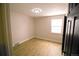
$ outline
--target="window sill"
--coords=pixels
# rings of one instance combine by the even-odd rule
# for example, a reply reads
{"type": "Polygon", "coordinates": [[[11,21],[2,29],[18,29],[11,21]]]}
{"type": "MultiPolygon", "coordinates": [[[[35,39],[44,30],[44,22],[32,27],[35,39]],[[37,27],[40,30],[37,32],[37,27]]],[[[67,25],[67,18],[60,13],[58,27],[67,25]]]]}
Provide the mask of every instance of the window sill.
{"type": "Polygon", "coordinates": [[[62,33],[55,33],[51,32],[51,34],[53,34],[62,35],[62,33]]]}

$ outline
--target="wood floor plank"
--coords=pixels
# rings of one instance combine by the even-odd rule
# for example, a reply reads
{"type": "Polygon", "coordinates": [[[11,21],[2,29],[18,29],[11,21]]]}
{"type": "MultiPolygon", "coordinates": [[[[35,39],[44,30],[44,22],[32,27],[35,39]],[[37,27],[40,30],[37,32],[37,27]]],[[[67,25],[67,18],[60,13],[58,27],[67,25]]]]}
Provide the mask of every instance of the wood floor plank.
{"type": "Polygon", "coordinates": [[[14,47],[13,51],[14,49],[14,55],[17,56],[61,56],[61,44],[54,43],[42,40],[38,39],[32,39],[30,40],[25,42],[15,47],[14,47]]]}

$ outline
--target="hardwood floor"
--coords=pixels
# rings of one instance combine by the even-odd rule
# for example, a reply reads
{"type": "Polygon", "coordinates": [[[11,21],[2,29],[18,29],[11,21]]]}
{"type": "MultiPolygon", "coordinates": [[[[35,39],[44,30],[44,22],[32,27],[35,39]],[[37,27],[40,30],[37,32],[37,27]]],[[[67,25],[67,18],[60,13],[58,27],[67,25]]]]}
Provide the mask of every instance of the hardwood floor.
{"type": "Polygon", "coordinates": [[[38,39],[32,39],[30,40],[25,42],[13,48],[14,52],[14,55],[19,56],[60,56],[61,54],[61,44],[53,43],[54,42],[49,42],[44,40],[38,39]]]}

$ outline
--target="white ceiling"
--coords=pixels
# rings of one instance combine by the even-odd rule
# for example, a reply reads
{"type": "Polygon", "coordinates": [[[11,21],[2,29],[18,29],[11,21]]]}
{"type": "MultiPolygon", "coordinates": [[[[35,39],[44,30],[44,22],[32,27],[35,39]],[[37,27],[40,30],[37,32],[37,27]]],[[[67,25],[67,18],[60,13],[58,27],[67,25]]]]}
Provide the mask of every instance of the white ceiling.
{"type": "Polygon", "coordinates": [[[15,4],[10,4],[11,10],[12,11],[19,12],[25,14],[29,16],[35,17],[44,16],[49,16],[63,14],[67,14],[68,8],[68,4],[66,3],[13,3],[15,4]],[[30,11],[34,8],[41,8],[43,11],[40,13],[36,15],[37,14],[32,13],[32,11],[30,11]]]}

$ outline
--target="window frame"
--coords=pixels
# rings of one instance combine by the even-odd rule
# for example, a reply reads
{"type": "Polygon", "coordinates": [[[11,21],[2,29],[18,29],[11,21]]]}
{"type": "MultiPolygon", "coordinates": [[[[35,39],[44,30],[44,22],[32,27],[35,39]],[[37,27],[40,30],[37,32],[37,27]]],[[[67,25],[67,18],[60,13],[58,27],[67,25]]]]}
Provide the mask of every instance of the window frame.
{"type": "MultiPolygon", "coordinates": [[[[51,20],[51,33],[54,33],[54,34],[62,34],[62,28],[63,28],[63,19],[53,19],[51,20]],[[61,23],[60,26],[59,25],[56,25],[55,24],[54,25],[52,24],[53,23],[53,21],[58,21],[58,20],[61,20],[61,23]],[[56,32],[54,29],[55,29],[55,27],[61,27],[61,29],[60,32],[56,32]],[[53,28],[54,28],[54,29],[53,28]],[[53,31],[54,30],[54,31],[53,31]]],[[[55,22],[54,22],[55,23],[55,22]]],[[[57,23],[57,22],[56,23],[57,23]]]]}

